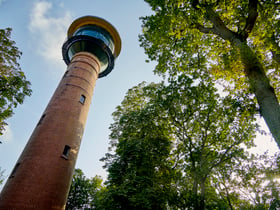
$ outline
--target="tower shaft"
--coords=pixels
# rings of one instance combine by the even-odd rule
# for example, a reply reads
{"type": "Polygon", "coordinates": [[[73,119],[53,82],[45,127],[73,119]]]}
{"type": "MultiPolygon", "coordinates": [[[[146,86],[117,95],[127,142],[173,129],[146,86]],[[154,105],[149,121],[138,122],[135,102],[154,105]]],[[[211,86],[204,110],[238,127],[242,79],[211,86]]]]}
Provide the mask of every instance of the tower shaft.
{"type": "Polygon", "coordinates": [[[15,210],[34,209],[39,210],[64,209],[79,149],[96,80],[98,77],[100,66],[99,59],[90,53],[85,52],[81,52],[74,55],[66,71],[50,101],[17,162],[0,195],[0,210],[7,210],[11,209],[15,210]]]}

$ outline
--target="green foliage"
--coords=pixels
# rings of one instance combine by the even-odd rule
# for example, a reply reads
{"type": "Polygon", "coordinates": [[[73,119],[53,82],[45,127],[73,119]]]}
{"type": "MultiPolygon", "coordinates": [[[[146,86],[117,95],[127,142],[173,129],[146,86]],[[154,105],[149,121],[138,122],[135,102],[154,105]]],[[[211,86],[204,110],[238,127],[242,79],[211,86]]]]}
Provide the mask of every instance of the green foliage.
{"type": "Polygon", "coordinates": [[[102,180],[100,177],[96,176],[90,179],[85,177],[81,169],[75,169],[75,171],[73,177],[71,186],[66,205],[66,209],[72,210],[77,209],[94,209],[92,208],[96,205],[96,201],[98,198],[98,192],[102,190],[102,180]]]}
{"type": "Polygon", "coordinates": [[[241,93],[254,94],[262,115],[279,146],[280,146],[280,109],[278,100],[280,91],[279,79],[280,49],[279,22],[280,6],[279,2],[252,0],[221,1],[179,0],[166,0],[162,1],[152,0],[146,0],[150,5],[155,14],[142,18],[143,26],[143,33],[140,37],[141,45],[144,49],[150,60],[158,61],[155,69],[155,73],[172,77],[179,74],[184,73],[192,74],[196,71],[193,67],[193,62],[199,55],[205,57],[204,61],[210,74],[231,93],[237,95],[241,93]]]}
{"type": "Polygon", "coordinates": [[[15,45],[15,42],[10,39],[11,31],[11,27],[6,29],[0,29],[0,96],[1,94],[0,101],[0,135],[2,134],[4,127],[7,123],[6,124],[6,119],[12,116],[13,112],[13,108],[15,108],[18,104],[22,104],[25,96],[31,96],[30,82],[26,80],[24,73],[22,72],[19,64],[17,59],[20,59],[21,53],[15,45]]]}
{"type": "MultiPolygon", "coordinates": [[[[192,71],[182,66],[178,69],[178,65],[187,65],[191,62],[191,58],[196,55],[198,50],[204,54],[212,66],[211,71],[218,78],[222,78],[235,81],[237,85],[242,85],[244,73],[238,45],[233,43],[233,39],[248,40],[248,44],[261,59],[259,61],[268,69],[273,69],[278,72],[279,64],[268,55],[274,49],[276,52],[279,41],[279,4],[268,1],[258,1],[256,6],[249,6],[251,1],[242,0],[234,1],[198,1],[176,0],[171,1],[167,0],[163,1],[147,0],[156,14],[142,18],[144,31],[140,38],[141,43],[150,59],[159,61],[156,69],[156,73],[165,73],[167,70],[172,75],[179,71],[192,71]],[[216,24],[219,24],[211,18],[215,18],[224,27],[224,31],[218,33],[216,24]],[[250,13],[257,12],[258,16],[249,20],[250,13]]],[[[270,79],[278,75],[275,71],[270,79]]]]}
{"type": "MultiPolygon", "coordinates": [[[[107,153],[103,160],[109,173],[106,189],[103,194],[103,206],[99,209],[186,209],[190,208],[197,209],[233,209],[241,207],[245,209],[253,208],[253,200],[245,199],[238,189],[246,190],[248,186],[242,183],[255,183],[259,190],[255,195],[262,194],[264,189],[258,180],[260,174],[265,174],[261,167],[256,164],[247,165],[244,163],[253,163],[257,158],[248,154],[244,149],[254,146],[253,142],[256,125],[250,111],[245,107],[248,103],[247,98],[219,97],[210,76],[203,70],[197,70],[200,79],[190,77],[183,74],[176,78],[170,80],[168,84],[148,84],[142,83],[129,90],[122,103],[113,114],[115,122],[111,126],[111,153],[107,153]]],[[[267,196],[273,198],[272,193],[267,196]]]]}
{"type": "Polygon", "coordinates": [[[117,111],[113,114],[116,122],[111,127],[111,146],[115,148],[116,155],[107,154],[103,161],[106,161],[106,167],[109,173],[107,182],[106,201],[106,205],[105,209],[162,209],[166,204],[167,200],[167,196],[171,194],[170,190],[171,178],[176,173],[171,168],[172,164],[168,159],[171,148],[171,143],[168,128],[165,123],[158,123],[157,118],[158,111],[156,106],[147,106],[144,104],[149,103],[149,96],[145,97],[147,93],[157,86],[152,84],[149,88],[145,89],[143,83],[137,87],[130,89],[126,99],[122,102],[122,106],[117,107],[117,111]]]}
{"type": "MultiPolygon", "coordinates": [[[[212,204],[210,200],[214,198],[206,196],[209,192],[213,191],[210,180],[220,169],[227,167],[232,167],[237,164],[238,160],[246,159],[246,154],[244,148],[240,147],[241,143],[250,148],[253,144],[255,124],[251,123],[253,120],[250,114],[245,108],[242,101],[230,97],[220,98],[217,93],[209,77],[200,70],[201,79],[194,84],[190,78],[182,75],[177,80],[173,80],[160,94],[164,99],[162,103],[166,110],[166,114],[174,132],[176,148],[173,155],[175,158],[176,166],[182,170],[184,175],[180,178],[184,182],[179,185],[179,189],[183,184],[184,190],[181,196],[189,198],[190,203],[186,203],[186,207],[198,209],[210,208],[210,206],[205,206],[204,201],[207,205],[212,204]],[[185,183],[192,183],[191,185],[185,183]]],[[[213,200],[219,200],[219,197],[217,197],[213,200]]]]}
{"type": "Polygon", "coordinates": [[[5,178],[4,175],[5,170],[2,170],[0,166],[0,187],[2,185],[5,178]]]}
{"type": "MultiPolygon", "coordinates": [[[[182,74],[166,83],[152,84],[141,83],[137,86],[130,89],[121,104],[113,114],[114,122],[111,126],[110,145],[110,152],[101,160],[105,162],[105,167],[109,172],[105,187],[101,186],[101,181],[92,183],[92,179],[87,179],[79,169],[75,171],[67,204],[67,209],[245,209],[275,209],[279,207],[279,192],[280,186],[277,180],[279,176],[279,154],[269,158],[266,154],[259,156],[251,155],[245,150],[254,146],[253,142],[256,126],[251,110],[244,106],[248,105],[247,97],[237,98],[228,96],[220,97],[210,77],[202,68],[198,71],[199,79],[182,74]]],[[[254,103],[251,107],[254,111],[254,103]]]]}

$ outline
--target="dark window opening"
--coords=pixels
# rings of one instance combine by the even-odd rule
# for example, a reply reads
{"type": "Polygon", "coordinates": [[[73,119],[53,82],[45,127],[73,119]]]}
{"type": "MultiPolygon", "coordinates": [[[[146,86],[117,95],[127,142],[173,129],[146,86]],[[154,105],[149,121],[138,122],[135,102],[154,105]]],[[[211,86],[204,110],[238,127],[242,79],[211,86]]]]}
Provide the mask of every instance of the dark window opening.
{"type": "Polygon", "coordinates": [[[71,147],[67,145],[65,145],[62,156],[63,158],[68,159],[70,152],[71,147]]]}
{"type": "Polygon", "coordinates": [[[64,77],[66,77],[69,71],[67,70],[64,74],[63,78],[64,77]]]}
{"type": "Polygon", "coordinates": [[[9,178],[13,178],[15,175],[18,168],[20,164],[21,163],[17,163],[14,168],[9,178]]]}
{"type": "Polygon", "coordinates": [[[86,97],[83,95],[81,95],[80,100],[79,102],[83,104],[85,103],[86,97]]]}
{"type": "Polygon", "coordinates": [[[37,126],[41,124],[46,115],[47,114],[43,114],[40,119],[37,125],[37,126]]]}

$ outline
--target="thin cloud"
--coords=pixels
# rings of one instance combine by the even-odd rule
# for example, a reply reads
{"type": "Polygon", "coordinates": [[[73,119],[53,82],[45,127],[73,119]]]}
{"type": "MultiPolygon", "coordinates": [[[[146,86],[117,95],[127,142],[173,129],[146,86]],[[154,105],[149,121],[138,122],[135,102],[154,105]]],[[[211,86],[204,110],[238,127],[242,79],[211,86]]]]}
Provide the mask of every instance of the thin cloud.
{"type": "Polygon", "coordinates": [[[0,0],[0,5],[4,2],[7,0],[0,0]]]}
{"type": "Polygon", "coordinates": [[[45,1],[35,2],[30,15],[30,20],[29,29],[33,37],[38,45],[36,46],[38,53],[42,55],[46,59],[51,62],[56,64],[60,63],[64,65],[62,61],[61,47],[66,38],[66,34],[68,26],[71,22],[71,16],[70,12],[63,9],[63,5],[59,5],[58,8],[53,7],[52,3],[45,1]],[[53,17],[53,13],[59,8],[61,16],[57,17],[53,17]]]}

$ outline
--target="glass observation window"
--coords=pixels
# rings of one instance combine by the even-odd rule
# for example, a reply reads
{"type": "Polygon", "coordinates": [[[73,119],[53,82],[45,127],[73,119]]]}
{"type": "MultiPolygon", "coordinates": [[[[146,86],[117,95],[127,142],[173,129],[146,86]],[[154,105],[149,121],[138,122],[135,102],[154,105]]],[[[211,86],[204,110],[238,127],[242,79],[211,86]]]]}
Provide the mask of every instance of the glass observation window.
{"type": "Polygon", "coordinates": [[[96,44],[92,42],[84,41],[79,41],[72,44],[68,51],[68,55],[70,59],[77,53],[83,51],[92,53],[96,56],[98,57],[101,66],[100,71],[100,72],[104,71],[107,67],[109,62],[108,60],[108,56],[107,55],[101,47],[96,44]]]}
{"type": "Polygon", "coordinates": [[[108,32],[101,28],[95,25],[89,25],[82,27],[77,30],[73,35],[73,36],[78,35],[85,35],[90,36],[103,41],[110,49],[113,53],[114,49],[114,43],[112,38],[109,34],[108,32]]]}

